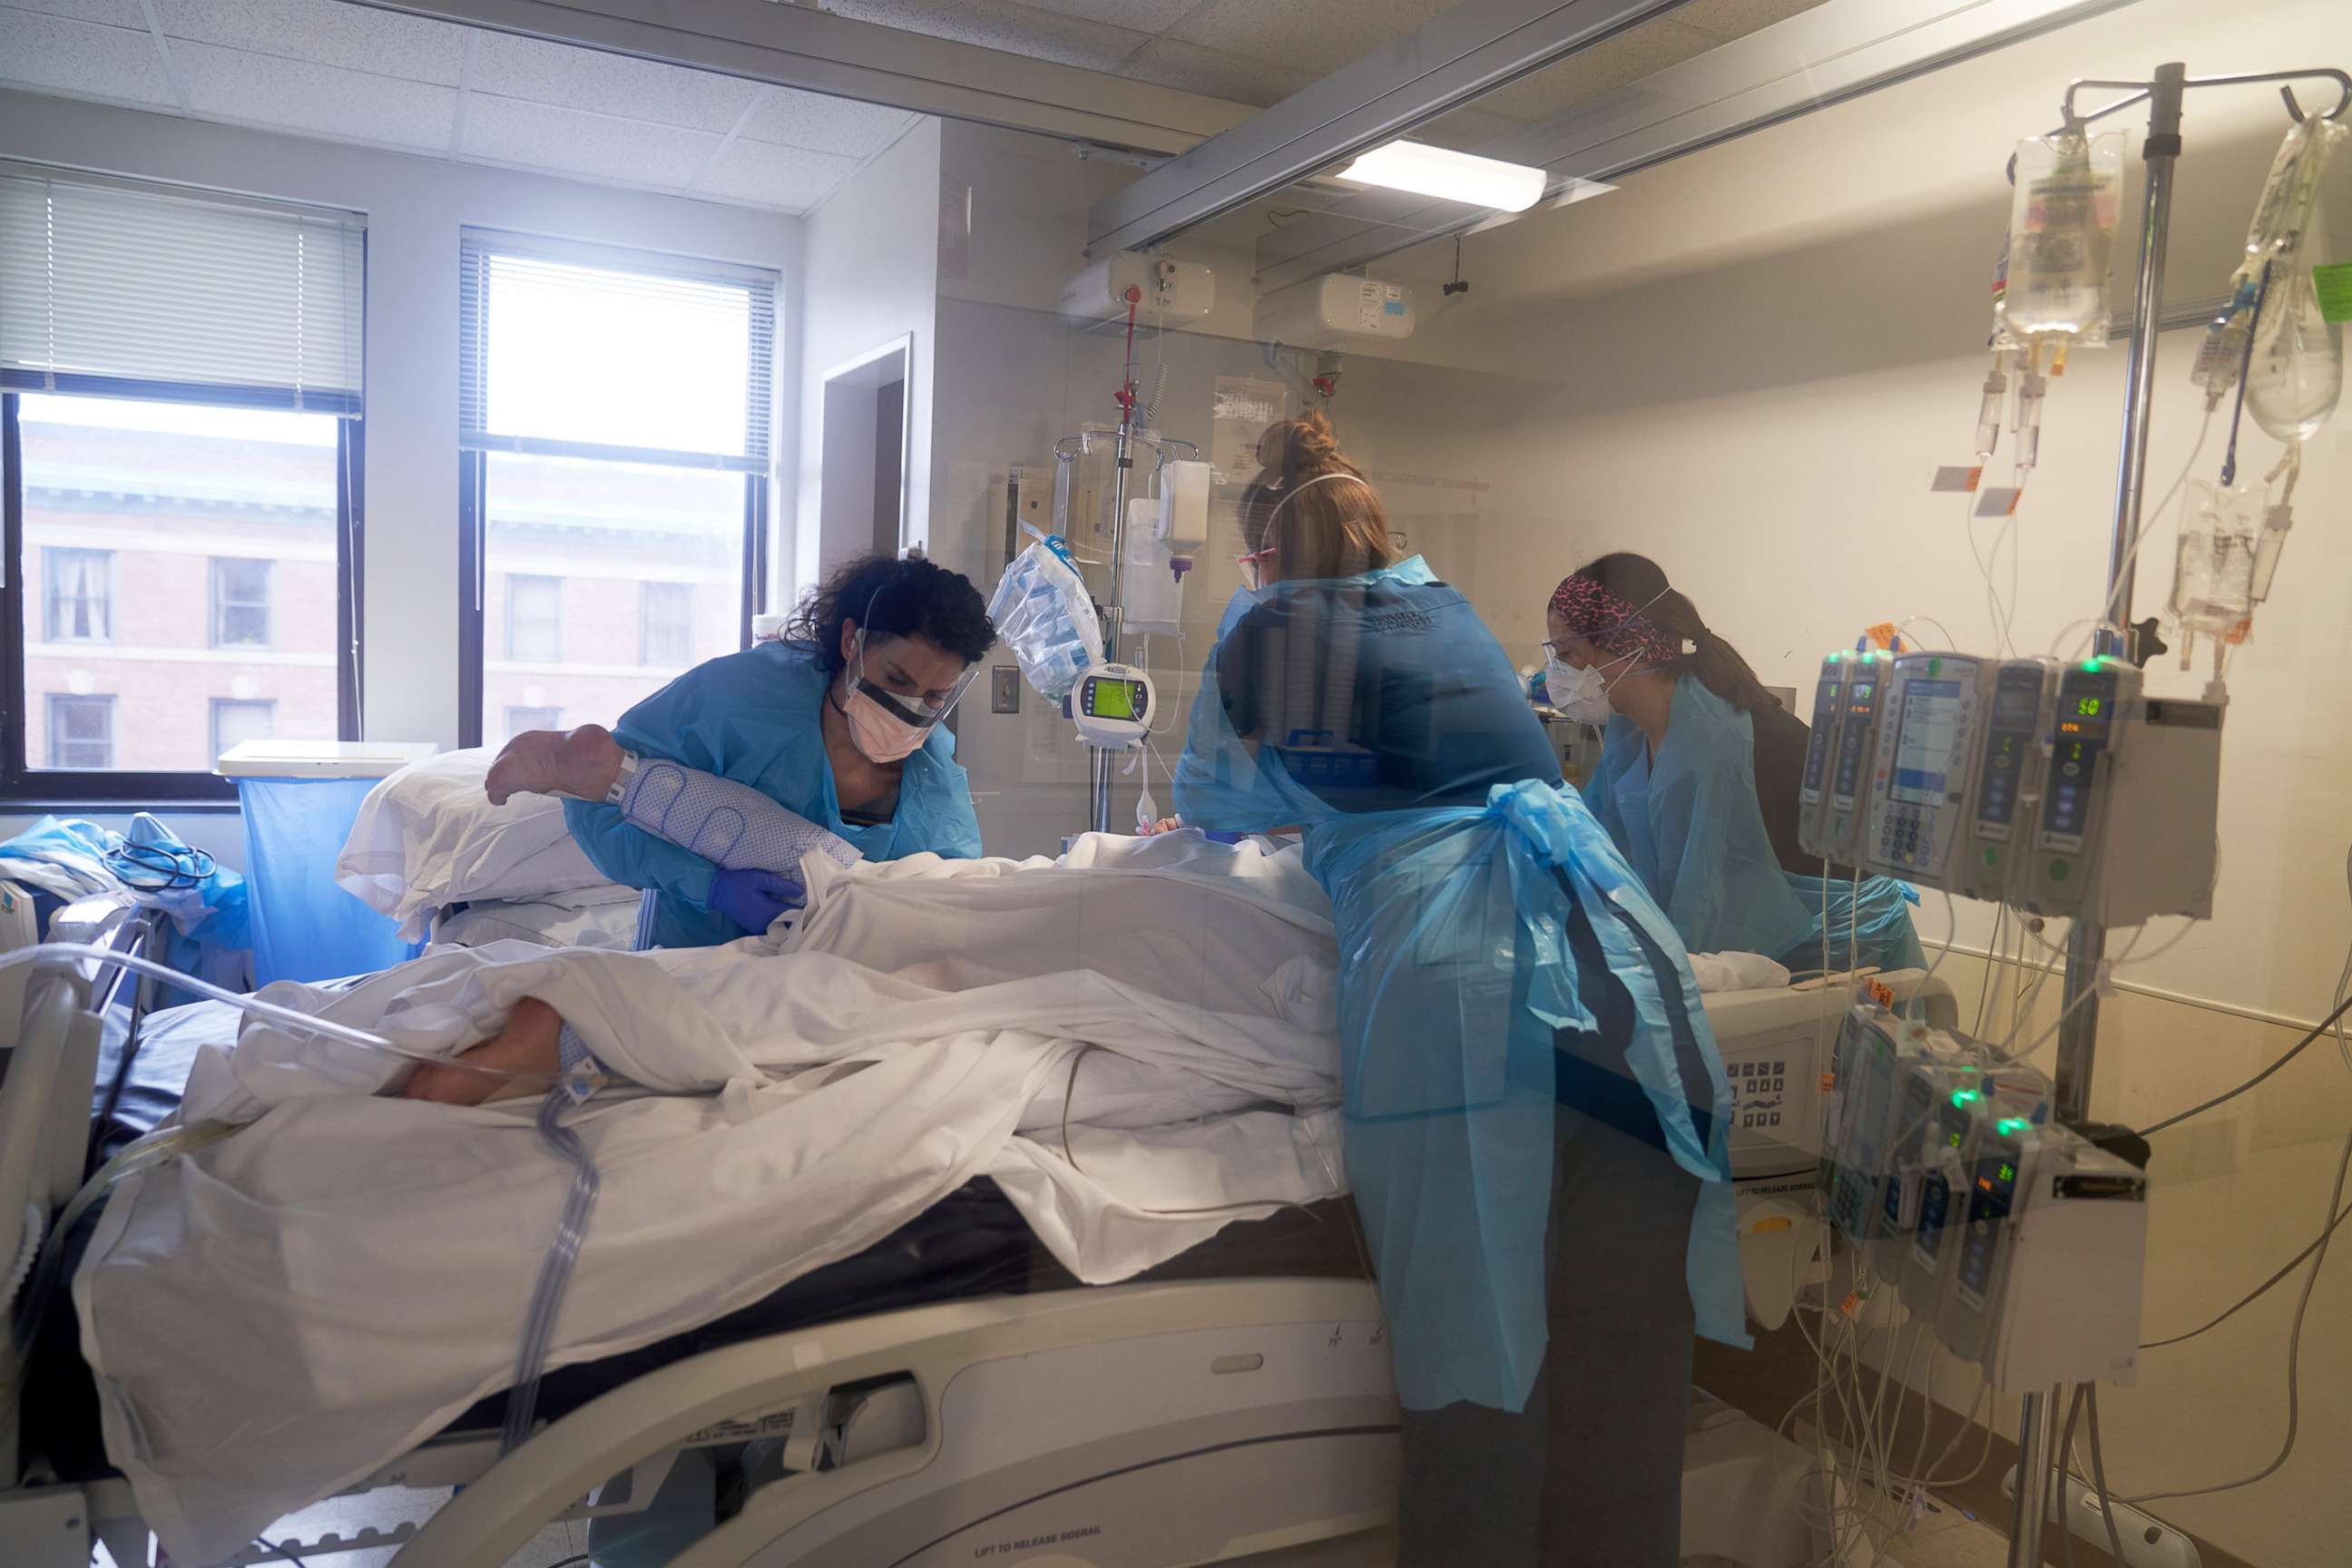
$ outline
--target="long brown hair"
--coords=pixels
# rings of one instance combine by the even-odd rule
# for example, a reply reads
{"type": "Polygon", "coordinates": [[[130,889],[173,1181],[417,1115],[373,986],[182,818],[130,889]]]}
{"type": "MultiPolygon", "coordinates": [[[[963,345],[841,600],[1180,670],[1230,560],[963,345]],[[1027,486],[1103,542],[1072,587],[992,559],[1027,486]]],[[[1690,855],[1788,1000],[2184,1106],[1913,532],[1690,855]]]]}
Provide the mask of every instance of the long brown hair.
{"type": "MultiPolygon", "coordinates": [[[[1710,691],[1740,710],[1754,714],[1780,706],[1778,699],[1764,687],[1746,659],[1730,643],[1709,628],[1689,598],[1671,586],[1663,569],[1648,558],[1633,552],[1613,552],[1579,568],[1570,578],[1588,580],[1633,608],[1637,620],[1647,621],[1671,637],[1691,644],[1691,651],[1653,667],[1676,676],[1691,672],[1710,691]]],[[[1607,651],[1621,652],[1605,630],[1596,628],[1588,635],[1607,651]]]]}
{"type": "Polygon", "coordinates": [[[1257,447],[1262,470],[1243,499],[1242,527],[1245,549],[1254,552],[1274,547],[1274,574],[1287,579],[1339,578],[1389,566],[1397,560],[1386,515],[1378,494],[1359,468],[1342,454],[1334,428],[1319,409],[1269,427],[1257,447]]]}

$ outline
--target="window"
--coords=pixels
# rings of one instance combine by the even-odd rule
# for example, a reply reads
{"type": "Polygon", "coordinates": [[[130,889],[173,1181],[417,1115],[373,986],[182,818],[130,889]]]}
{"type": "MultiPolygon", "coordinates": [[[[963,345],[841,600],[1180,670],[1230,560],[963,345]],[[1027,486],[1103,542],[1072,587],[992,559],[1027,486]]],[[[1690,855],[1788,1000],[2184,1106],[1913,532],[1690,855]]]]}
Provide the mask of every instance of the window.
{"type": "Polygon", "coordinates": [[[641,586],[639,615],[640,641],[639,664],[651,667],[682,668],[696,662],[693,584],[672,583],[646,583],[641,586]]]}
{"type": "Polygon", "coordinates": [[[364,223],[354,215],[0,163],[0,803],[179,802],[234,797],[234,786],[212,773],[219,751],[258,735],[329,741],[358,734],[364,223]]]}
{"type": "Polygon", "coordinates": [[[517,574],[507,577],[507,616],[506,658],[520,662],[555,663],[562,659],[564,580],[556,576],[517,574]]]}
{"type": "Polygon", "coordinates": [[[553,708],[609,721],[684,667],[745,647],[764,568],[776,276],[758,269],[467,230],[462,242],[460,345],[461,583],[475,584],[461,605],[460,739],[472,745],[512,710],[553,708]]]}
{"type": "Polygon", "coordinates": [[[105,642],[110,640],[112,590],[112,552],[85,549],[51,547],[42,550],[46,602],[45,641],[105,642]]]}
{"type": "Polygon", "coordinates": [[[505,739],[511,739],[516,735],[533,731],[562,729],[562,709],[540,706],[510,706],[504,709],[505,739]]]}
{"type": "Polygon", "coordinates": [[[272,562],[266,560],[215,557],[210,563],[211,645],[215,647],[271,647],[270,596],[272,562]]]}
{"type": "Polygon", "coordinates": [[[275,701],[215,698],[211,702],[211,745],[215,760],[245,741],[272,739],[275,734],[275,701]]]}
{"type": "Polygon", "coordinates": [[[63,770],[103,770],[114,766],[114,696],[50,695],[47,699],[47,735],[48,766],[63,770]]]}

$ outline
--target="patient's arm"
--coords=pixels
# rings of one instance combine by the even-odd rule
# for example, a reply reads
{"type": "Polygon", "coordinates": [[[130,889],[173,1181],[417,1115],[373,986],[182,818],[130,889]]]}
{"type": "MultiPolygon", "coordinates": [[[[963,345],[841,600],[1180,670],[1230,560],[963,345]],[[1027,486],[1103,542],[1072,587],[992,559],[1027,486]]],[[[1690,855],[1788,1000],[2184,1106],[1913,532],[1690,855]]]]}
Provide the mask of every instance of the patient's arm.
{"type": "Polygon", "coordinates": [[[501,1030],[489,1039],[459,1054],[462,1060],[535,1075],[531,1079],[504,1080],[439,1065],[422,1065],[414,1071],[398,1092],[404,1098],[462,1105],[541,1093],[558,1074],[562,1019],[552,1005],[528,996],[516,1003],[501,1030]]]}
{"type": "Polygon", "coordinates": [[[622,814],[628,823],[726,869],[753,868],[791,875],[807,852],[815,848],[844,866],[856,863],[863,855],[846,841],[748,785],[664,758],[629,753],[603,726],[587,725],[567,731],[530,731],[511,739],[490,769],[485,786],[494,805],[517,793],[545,793],[593,803],[609,803],[618,784],[622,814]]]}

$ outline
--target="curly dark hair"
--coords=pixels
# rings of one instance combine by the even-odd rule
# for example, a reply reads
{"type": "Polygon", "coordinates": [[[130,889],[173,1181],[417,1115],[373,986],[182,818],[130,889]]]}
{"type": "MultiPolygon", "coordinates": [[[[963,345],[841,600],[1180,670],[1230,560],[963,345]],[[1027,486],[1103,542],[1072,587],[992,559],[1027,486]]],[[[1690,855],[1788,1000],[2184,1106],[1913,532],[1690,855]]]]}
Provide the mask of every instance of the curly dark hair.
{"type": "Polygon", "coordinates": [[[919,556],[897,558],[877,553],[857,557],[842,564],[801,600],[784,631],[790,643],[811,650],[825,675],[837,674],[846,666],[841,649],[843,626],[851,621],[877,636],[919,636],[971,665],[984,657],[996,638],[982,595],[966,577],[919,556]]]}

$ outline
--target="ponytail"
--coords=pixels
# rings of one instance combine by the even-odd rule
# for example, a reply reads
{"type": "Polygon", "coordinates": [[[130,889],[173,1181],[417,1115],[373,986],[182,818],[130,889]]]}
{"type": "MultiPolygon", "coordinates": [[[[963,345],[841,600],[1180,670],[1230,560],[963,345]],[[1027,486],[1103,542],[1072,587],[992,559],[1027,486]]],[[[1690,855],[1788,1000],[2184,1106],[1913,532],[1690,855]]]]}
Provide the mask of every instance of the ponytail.
{"type": "Polygon", "coordinates": [[[1756,715],[1780,706],[1780,700],[1765,687],[1743,656],[1727,640],[1702,624],[1692,636],[1695,651],[1675,661],[1673,667],[1678,675],[1687,668],[1711,692],[1741,711],[1756,715]]]}

